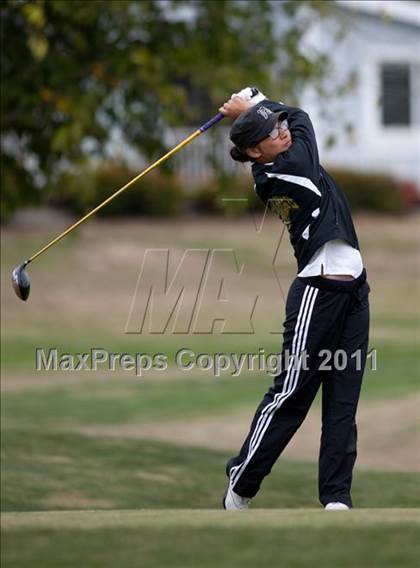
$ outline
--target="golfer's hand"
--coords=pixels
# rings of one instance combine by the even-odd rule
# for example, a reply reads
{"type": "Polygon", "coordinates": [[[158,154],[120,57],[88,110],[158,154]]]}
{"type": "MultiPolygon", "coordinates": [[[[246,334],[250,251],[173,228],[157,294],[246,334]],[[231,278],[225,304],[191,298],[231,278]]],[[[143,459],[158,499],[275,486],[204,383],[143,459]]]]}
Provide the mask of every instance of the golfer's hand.
{"type": "Polygon", "coordinates": [[[246,87],[237,93],[233,93],[231,97],[238,96],[249,102],[253,105],[255,105],[264,100],[266,100],[266,96],[256,87],[246,87]]]}
{"type": "Polygon", "coordinates": [[[226,102],[219,108],[219,112],[226,116],[231,118],[235,118],[239,116],[243,112],[253,106],[250,102],[245,100],[240,96],[235,94],[226,102]]]}

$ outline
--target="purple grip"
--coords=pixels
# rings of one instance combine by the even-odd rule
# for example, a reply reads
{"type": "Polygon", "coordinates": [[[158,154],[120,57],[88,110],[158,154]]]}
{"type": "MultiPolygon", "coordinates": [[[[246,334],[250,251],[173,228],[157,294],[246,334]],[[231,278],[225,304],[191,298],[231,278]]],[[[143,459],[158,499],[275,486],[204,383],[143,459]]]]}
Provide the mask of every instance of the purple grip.
{"type": "Polygon", "coordinates": [[[224,116],[222,113],[218,113],[208,121],[202,125],[199,129],[201,132],[205,132],[207,130],[215,124],[224,118],[224,116]]]}

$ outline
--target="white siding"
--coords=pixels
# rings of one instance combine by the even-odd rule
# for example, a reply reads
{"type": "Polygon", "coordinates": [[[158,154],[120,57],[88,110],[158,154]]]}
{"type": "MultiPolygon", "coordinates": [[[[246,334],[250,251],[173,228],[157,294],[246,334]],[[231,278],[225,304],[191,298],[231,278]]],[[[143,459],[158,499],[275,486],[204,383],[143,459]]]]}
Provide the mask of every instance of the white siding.
{"type": "Polygon", "coordinates": [[[309,42],[333,55],[331,87],[339,76],[355,70],[358,77],[357,87],[352,93],[332,103],[319,100],[314,92],[308,90],[302,98],[301,103],[311,115],[317,132],[321,159],[326,165],[339,166],[362,170],[387,172],[401,179],[414,181],[420,187],[420,27],[365,14],[342,11],[348,32],[343,43],[333,43],[333,27],[325,28],[325,24],[312,31],[309,42]],[[411,68],[411,99],[413,123],[408,127],[385,127],[381,124],[380,89],[380,72],[382,63],[408,63],[411,68]],[[328,149],[324,142],[329,133],[337,134],[338,144],[328,149]],[[354,124],[354,130],[351,136],[342,135],[344,123],[354,124]],[[323,117],[323,106],[327,107],[328,117],[323,117]]]}

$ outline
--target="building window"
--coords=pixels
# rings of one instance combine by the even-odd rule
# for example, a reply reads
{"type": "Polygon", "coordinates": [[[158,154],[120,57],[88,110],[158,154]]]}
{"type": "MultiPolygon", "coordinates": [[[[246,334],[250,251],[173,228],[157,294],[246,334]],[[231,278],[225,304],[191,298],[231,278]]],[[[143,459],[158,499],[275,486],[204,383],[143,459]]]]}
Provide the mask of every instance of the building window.
{"type": "Polygon", "coordinates": [[[401,64],[387,63],[382,65],[381,70],[381,80],[382,124],[385,126],[410,126],[411,122],[410,91],[410,68],[409,64],[401,64]]]}

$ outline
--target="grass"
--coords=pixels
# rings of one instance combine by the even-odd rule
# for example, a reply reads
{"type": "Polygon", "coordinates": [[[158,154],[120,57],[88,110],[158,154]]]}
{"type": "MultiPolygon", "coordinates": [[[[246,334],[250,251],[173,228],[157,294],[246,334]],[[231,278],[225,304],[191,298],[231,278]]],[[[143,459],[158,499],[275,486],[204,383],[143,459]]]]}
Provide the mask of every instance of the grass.
{"type": "Polygon", "coordinates": [[[2,514],[2,528],[12,531],[35,527],[55,530],[79,528],[85,530],[116,527],[120,528],[163,527],[170,528],[181,524],[195,528],[201,528],[217,526],[224,529],[252,527],[264,522],[265,526],[272,528],[312,527],[327,528],[334,526],[341,528],[366,527],[374,526],[378,524],[391,525],[398,522],[408,526],[420,525],[420,514],[418,509],[387,509],[384,516],[384,509],[354,509],[349,513],[325,514],[323,510],[315,509],[251,509],[240,514],[227,513],[222,510],[202,509],[161,509],[111,510],[113,511],[98,510],[14,512],[2,514]]]}
{"type": "MultiPolygon", "coordinates": [[[[76,374],[63,371],[55,373],[29,373],[26,384],[30,397],[26,389],[2,393],[2,414],[6,422],[30,428],[49,427],[52,423],[56,427],[81,424],[119,424],[133,421],[157,420],[205,415],[223,414],[231,410],[255,407],[272,381],[270,376],[263,372],[234,377],[227,375],[216,378],[209,372],[197,371],[183,374],[166,372],[162,381],[162,374],[150,372],[145,380],[135,377],[134,372],[106,373],[82,372],[78,374],[80,381],[66,384],[65,380],[76,374]],[[48,389],[36,389],[38,378],[48,379],[48,389]],[[31,389],[31,377],[34,385],[31,389]]],[[[416,367],[417,353],[413,347],[395,346],[378,347],[377,371],[369,370],[365,373],[362,395],[362,401],[378,400],[403,396],[418,390],[416,367]]],[[[13,388],[14,376],[20,378],[20,374],[11,373],[5,382],[13,388]]]]}
{"type": "MultiPolygon", "coordinates": [[[[3,479],[7,488],[2,497],[2,506],[4,511],[17,511],[103,508],[107,509],[166,508],[185,508],[186,504],[191,508],[219,508],[225,482],[224,465],[229,456],[222,452],[142,440],[84,436],[80,434],[10,430],[5,439],[4,450],[7,458],[3,460],[3,479]]],[[[256,506],[261,508],[317,507],[317,464],[287,461],[281,459],[256,500],[256,506]]],[[[414,473],[399,473],[358,471],[354,481],[353,495],[355,506],[363,508],[420,507],[419,475],[414,473]]]]}
{"type": "Polygon", "coordinates": [[[419,542],[419,514],[412,511],[390,511],[385,517],[382,511],[353,511],[349,513],[326,513],[322,511],[256,511],[238,515],[211,511],[119,511],[115,512],[24,514],[5,517],[2,546],[3,557],[8,566],[56,567],[81,565],[91,567],[129,566],[147,568],[156,568],[164,566],[206,568],[240,566],[253,568],[258,565],[283,565],[295,568],[320,565],[326,568],[365,566],[381,568],[409,568],[418,566],[419,542]],[[26,546],[21,546],[23,538],[26,546]]]}
{"type": "Polygon", "coordinates": [[[82,566],[90,567],[137,566],[143,568],[167,566],[182,567],[228,567],[237,565],[253,567],[258,563],[275,564],[281,555],[282,565],[301,567],[318,564],[326,568],[364,566],[383,568],[417,566],[419,538],[419,512],[411,507],[420,507],[418,475],[359,471],[355,475],[353,497],[358,508],[348,513],[330,513],[320,510],[316,497],[316,464],[280,461],[254,502],[254,509],[243,515],[220,512],[221,494],[226,481],[223,470],[226,454],[212,451],[147,441],[95,438],[65,433],[45,433],[10,430],[6,437],[3,479],[8,490],[3,496],[2,560],[5,566],[61,567],[82,566]]]}
{"type": "MultiPolygon", "coordinates": [[[[3,527],[2,558],[4,565],[44,567],[78,566],[205,567],[280,565],[295,568],[320,565],[326,568],[418,566],[418,512],[411,508],[420,507],[420,474],[356,469],[353,484],[354,511],[329,515],[322,511],[317,500],[317,464],[280,459],[254,502],[254,510],[240,517],[217,511],[225,483],[224,466],[228,455],[221,451],[144,439],[105,435],[114,427],[133,424],[140,429],[147,424],[205,416],[227,420],[231,411],[254,408],[272,379],[263,372],[216,378],[210,373],[193,372],[183,375],[172,367],[163,375],[150,373],[143,380],[132,373],[35,372],[35,347],[57,347],[59,351],[74,354],[97,346],[113,352],[146,353],[165,352],[171,360],[178,349],[187,346],[197,353],[279,351],[282,337],[268,332],[281,327],[285,308],[270,265],[278,239],[278,222],[269,222],[258,236],[247,221],[197,220],[92,223],[61,243],[30,268],[34,286],[28,304],[17,301],[9,286],[2,286],[2,365],[4,389],[2,395],[2,491],[3,527]],[[239,323],[255,293],[265,300],[255,315],[255,334],[176,335],[124,334],[123,330],[144,251],[148,248],[167,248],[179,255],[186,248],[233,248],[250,273],[234,285],[233,321],[239,323]]],[[[372,324],[371,347],[377,349],[377,371],[366,370],[362,394],[364,404],[383,399],[393,401],[417,391],[418,351],[416,333],[420,319],[416,307],[416,218],[401,220],[362,217],[356,220],[371,287],[372,324]]],[[[52,238],[49,230],[18,232],[7,228],[2,245],[2,282],[9,281],[11,268],[52,238]]],[[[275,263],[286,291],[294,273],[294,263],[286,236],[275,263]]],[[[231,267],[220,261],[221,274],[231,267]]],[[[396,422],[396,437],[402,435],[396,422]]],[[[212,306],[203,313],[213,315],[212,306]]]]}
{"type": "MultiPolygon", "coordinates": [[[[281,330],[284,311],[280,290],[273,276],[272,262],[279,234],[278,222],[274,219],[267,220],[263,233],[257,234],[250,221],[190,220],[172,221],[104,222],[91,224],[52,249],[31,270],[33,289],[27,305],[17,301],[8,285],[2,289],[4,340],[4,365],[8,368],[32,366],[35,346],[54,345],[70,350],[91,347],[93,342],[115,351],[122,349],[131,350],[141,345],[143,351],[155,351],[157,343],[170,352],[185,341],[198,348],[210,343],[212,349],[250,350],[257,345],[271,350],[280,348],[281,336],[270,336],[269,331],[281,330]],[[229,296],[234,299],[232,322],[243,324],[243,314],[248,313],[256,294],[260,298],[253,318],[256,331],[255,336],[241,335],[196,337],[189,335],[172,336],[168,333],[158,337],[145,333],[128,337],[123,332],[145,249],[166,247],[177,259],[186,248],[233,249],[246,268],[243,279],[232,280],[232,266],[227,274],[222,259],[216,268],[234,287],[229,296]],[[55,277],[59,275],[59,287],[55,277]]],[[[372,322],[371,344],[375,346],[387,333],[391,336],[388,343],[415,346],[415,332],[419,327],[420,315],[415,306],[418,293],[416,289],[415,251],[418,247],[416,236],[416,218],[404,220],[404,231],[393,232],[394,220],[363,219],[357,224],[371,286],[372,322]],[[395,251],[391,243],[398,245],[395,251]]],[[[2,282],[9,281],[11,268],[28,254],[28,238],[32,238],[34,248],[50,238],[50,231],[29,232],[23,235],[8,229],[4,234],[2,245],[2,282]]],[[[283,241],[275,265],[277,275],[286,292],[295,272],[294,259],[286,237],[283,241]]],[[[211,301],[204,304],[209,310],[215,306],[211,301]]]]}
{"type": "Polygon", "coordinates": [[[119,424],[137,420],[157,420],[217,413],[221,414],[230,409],[256,404],[268,385],[268,380],[255,378],[251,380],[233,379],[196,378],[182,380],[178,379],[153,382],[151,381],[119,384],[117,380],[107,383],[106,379],[89,383],[89,381],[66,387],[54,386],[47,390],[35,391],[29,396],[25,393],[6,393],[3,398],[3,417],[10,423],[28,427],[32,425],[39,428],[54,423],[56,427],[74,424],[119,424]],[[240,380],[240,394],[238,397],[238,384],[240,380]]]}
{"type": "MultiPolygon", "coordinates": [[[[27,304],[17,301],[9,287],[2,286],[2,324],[4,332],[2,340],[2,368],[5,375],[18,371],[35,376],[35,348],[56,346],[60,352],[73,353],[86,352],[92,347],[101,347],[111,352],[148,353],[165,352],[170,362],[179,348],[186,346],[198,353],[231,352],[257,352],[260,347],[267,353],[280,351],[282,336],[269,333],[273,329],[281,331],[284,308],[279,290],[273,279],[272,262],[279,234],[278,220],[268,218],[261,233],[257,233],[250,220],[191,220],[119,222],[98,222],[91,224],[53,248],[31,271],[33,275],[33,292],[27,304]],[[145,249],[168,247],[171,253],[179,256],[185,248],[232,248],[249,269],[248,277],[236,283],[233,319],[236,324],[249,307],[249,301],[258,293],[263,306],[255,315],[255,334],[199,335],[166,333],[162,335],[123,333],[133,292],[145,249]],[[51,274],[60,275],[60,286],[52,288],[51,274]]],[[[394,218],[361,217],[356,220],[371,286],[372,321],[371,346],[378,352],[378,372],[366,372],[363,393],[366,398],[402,396],[419,388],[416,373],[419,363],[416,333],[420,319],[418,310],[412,308],[417,305],[416,275],[412,252],[419,248],[416,237],[416,218],[407,218],[397,234],[393,229],[401,223],[394,218]],[[384,261],[386,251],[386,266],[393,268],[385,270],[384,261]]],[[[34,247],[41,246],[50,236],[50,231],[29,231],[24,237],[21,231],[5,230],[2,251],[2,281],[8,280],[11,267],[27,255],[28,237],[32,238],[34,247]]],[[[279,276],[286,291],[294,272],[294,262],[286,236],[283,242],[277,259],[279,276]]],[[[245,385],[245,404],[260,396],[260,384],[266,380],[260,376],[251,393],[245,385]]],[[[228,392],[233,384],[228,379],[225,393],[228,406],[230,399],[228,392]]]]}

